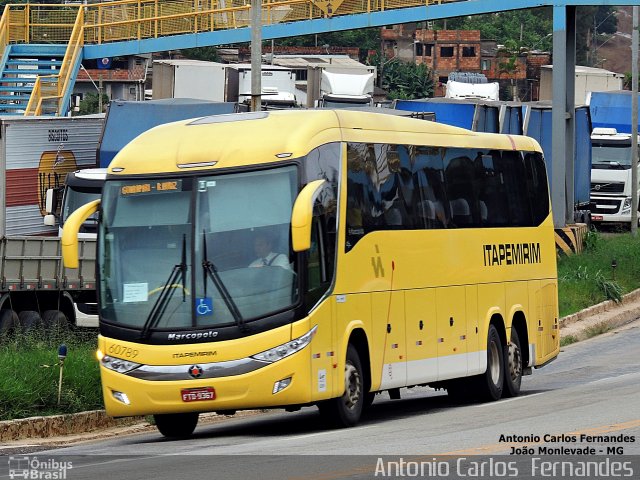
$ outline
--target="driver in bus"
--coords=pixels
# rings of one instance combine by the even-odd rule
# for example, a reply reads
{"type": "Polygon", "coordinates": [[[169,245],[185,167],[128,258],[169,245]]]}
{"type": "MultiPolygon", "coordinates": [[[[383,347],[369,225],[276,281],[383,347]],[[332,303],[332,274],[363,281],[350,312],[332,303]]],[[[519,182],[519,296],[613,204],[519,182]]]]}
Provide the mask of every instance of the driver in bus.
{"type": "Polygon", "coordinates": [[[287,254],[273,252],[273,241],[271,237],[261,232],[254,240],[254,251],[257,258],[248,267],[255,267],[276,266],[288,269],[292,269],[287,254]]]}

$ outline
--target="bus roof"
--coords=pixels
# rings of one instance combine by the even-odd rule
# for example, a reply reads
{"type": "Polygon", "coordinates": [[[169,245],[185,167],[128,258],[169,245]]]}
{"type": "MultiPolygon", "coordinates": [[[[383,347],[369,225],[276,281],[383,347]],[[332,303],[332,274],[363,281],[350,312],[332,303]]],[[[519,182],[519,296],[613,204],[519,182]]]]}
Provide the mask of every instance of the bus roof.
{"type": "Polygon", "coordinates": [[[273,162],[302,157],[314,148],[326,143],[339,141],[498,149],[509,150],[515,149],[542,151],[536,141],[527,137],[480,133],[423,120],[366,112],[343,110],[283,110],[220,115],[175,122],[156,127],[142,134],[125,146],[109,166],[109,174],[150,174],[166,172],[184,172],[197,169],[239,167],[273,162]]]}

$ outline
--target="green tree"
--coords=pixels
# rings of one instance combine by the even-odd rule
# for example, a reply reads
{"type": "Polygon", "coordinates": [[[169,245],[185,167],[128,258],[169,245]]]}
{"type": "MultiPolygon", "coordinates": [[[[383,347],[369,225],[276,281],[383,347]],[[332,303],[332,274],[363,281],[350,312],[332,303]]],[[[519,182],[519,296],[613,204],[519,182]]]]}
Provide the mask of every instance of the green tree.
{"type": "MultiPolygon", "coordinates": [[[[623,87],[625,89],[631,90],[633,85],[632,80],[633,82],[632,76],[632,72],[625,72],[624,74],[623,87]]],[[[639,89],[640,91],[640,78],[638,82],[639,89]]]]}
{"type": "Polygon", "coordinates": [[[426,64],[415,64],[411,62],[404,62],[397,59],[392,59],[378,66],[379,72],[382,72],[381,87],[388,92],[387,96],[391,99],[416,99],[429,97],[433,97],[434,85],[432,76],[432,72],[426,64]]]}
{"type": "MultiPolygon", "coordinates": [[[[80,102],[78,115],[86,115],[99,113],[99,98],[97,93],[88,93],[84,95],[84,99],[80,102]]],[[[103,112],[109,102],[109,98],[106,94],[102,94],[102,98],[103,112]]]]}
{"type": "Polygon", "coordinates": [[[182,49],[181,52],[186,58],[190,59],[215,62],[219,61],[219,56],[217,51],[217,47],[208,46],[206,47],[199,47],[188,49],[182,49]]]}

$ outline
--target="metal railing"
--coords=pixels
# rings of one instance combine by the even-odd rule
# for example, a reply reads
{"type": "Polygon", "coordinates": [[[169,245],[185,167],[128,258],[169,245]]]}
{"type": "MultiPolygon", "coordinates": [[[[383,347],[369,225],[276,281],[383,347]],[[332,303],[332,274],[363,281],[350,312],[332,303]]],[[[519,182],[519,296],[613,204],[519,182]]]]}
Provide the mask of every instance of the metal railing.
{"type": "MultiPolygon", "coordinates": [[[[174,35],[206,32],[249,27],[251,0],[120,0],[110,2],[84,5],[34,4],[7,5],[0,20],[0,59],[10,43],[60,43],[68,45],[61,69],[57,75],[39,76],[36,81],[24,115],[37,115],[48,113],[64,114],[64,99],[84,44],[101,44],[111,42],[148,39],[174,35]]],[[[361,13],[366,13],[441,3],[442,0],[348,0],[328,2],[321,0],[262,0],[262,24],[266,25],[361,13]]]]}
{"type": "MultiPolygon", "coordinates": [[[[250,0],[123,0],[86,6],[85,26],[85,42],[89,44],[99,44],[117,41],[139,40],[171,35],[208,32],[249,26],[250,12],[250,0]]],[[[284,0],[278,1],[262,0],[262,24],[266,25],[342,15],[379,11],[440,3],[442,0],[353,0],[335,1],[330,14],[327,10],[326,2],[307,0],[284,0]]]]}
{"type": "Polygon", "coordinates": [[[75,73],[76,65],[80,60],[82,49],[84,42],[83,26],[84,20],[84,9],[81,8],[76,11],[76,20],[68,40],[68,46],[58,74],[54,75],[38,76],[35,83],[27,106],[25,112],[25,116],[32,115],[41,115],[44,113],[54,113],[59,116],[64,115],[65,111],[64,99],[67,91],[71,86],[71,79],[75,73]]]}

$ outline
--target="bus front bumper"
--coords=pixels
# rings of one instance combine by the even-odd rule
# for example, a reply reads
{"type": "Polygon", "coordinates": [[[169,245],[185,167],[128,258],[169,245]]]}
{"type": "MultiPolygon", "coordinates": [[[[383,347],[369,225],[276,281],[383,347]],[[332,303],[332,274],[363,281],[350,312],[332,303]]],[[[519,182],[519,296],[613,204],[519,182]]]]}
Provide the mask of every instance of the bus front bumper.
{"type": "MultiPolygon", "coordinates": [[[[236,410],[305,404],[310,402],[310,360],[308,351],[301,351],[291,356],[248,373],[237,375],[213,378],[195,378],[187,380],[147,380],[116,372],[101,365],[102,388],[106,413],[113,417],[156,414],[236,410]]],[[[199,365],[183,365],[185,372],[199,365]]]]}

